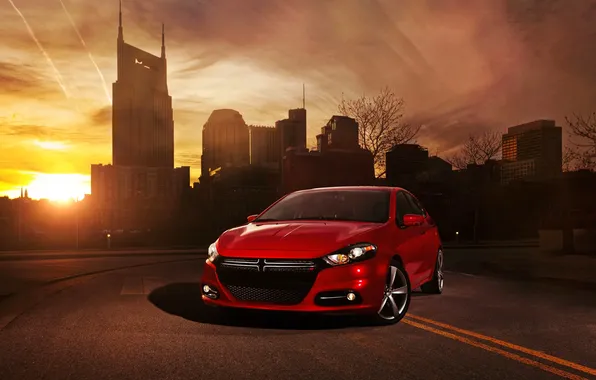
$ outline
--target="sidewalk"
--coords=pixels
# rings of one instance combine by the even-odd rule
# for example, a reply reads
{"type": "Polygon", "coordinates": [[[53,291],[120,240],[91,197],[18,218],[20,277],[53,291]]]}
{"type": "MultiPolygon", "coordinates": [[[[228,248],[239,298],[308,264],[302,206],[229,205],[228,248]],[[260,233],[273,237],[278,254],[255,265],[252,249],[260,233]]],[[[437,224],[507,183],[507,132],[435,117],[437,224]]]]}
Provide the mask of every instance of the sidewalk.
{"type": "Polygon", "coordinates": [[[596,257],[581,255],[551,255],[541,252],[538,248],[528,247],[523,248],[495,247],[488,249],[478,247],[474,249],[445,248],[445,269],[472,274],[483,274],[494,275],[524,279],[545,279],[594,285],[596,287],[596,257]]]}
{"type": "Polygon", "coordinates": [[[505,247],[512,248],[535,247],[539,246],[538,240],[533,239],[531,240],[522,240],[500,241],[482,241],[475,243],[469,241],[453,242],[446,242],[443,244],[445,248],[466,249],[473,248],[498,248],[505,247]]]}

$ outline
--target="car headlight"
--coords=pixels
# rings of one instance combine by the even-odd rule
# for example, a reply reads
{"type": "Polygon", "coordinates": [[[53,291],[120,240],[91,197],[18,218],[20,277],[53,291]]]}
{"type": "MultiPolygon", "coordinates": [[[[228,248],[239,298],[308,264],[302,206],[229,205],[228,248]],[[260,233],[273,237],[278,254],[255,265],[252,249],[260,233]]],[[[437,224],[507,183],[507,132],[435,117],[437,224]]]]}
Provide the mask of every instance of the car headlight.
{"type": "Polygon", "coordinates": [[[375,255],[377,248],[375,245],[368,243],[362,243],[358,244],[355,244],[328,255],[323,258],[328,264],[335,266],[348,264],[359,261],[364,260],[371,258],[375,255]]]}
{"type": "Polygon", "coordinates": [[[218,242],[215,242],[210,245],[208,249],[208,261],[212,262],[219,256],[218,252],[216,248],[216,243],[218,242]]]}

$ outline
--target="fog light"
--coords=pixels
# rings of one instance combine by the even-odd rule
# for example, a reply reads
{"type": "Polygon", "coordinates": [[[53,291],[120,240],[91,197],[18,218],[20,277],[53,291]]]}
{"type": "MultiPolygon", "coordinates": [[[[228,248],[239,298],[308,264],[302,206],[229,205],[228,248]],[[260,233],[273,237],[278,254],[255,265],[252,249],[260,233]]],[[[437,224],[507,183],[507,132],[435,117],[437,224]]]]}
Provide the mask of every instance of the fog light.
{"type": "Polygon", "coordinates": [[[353,293],[351,292],[347,294],[347,299],[350,301],[354,301],[356,299],[356,295],[353,293]]]}
{"type": "Polygon", "coordinates": [[[211,290],[209,286],[208,285],[204,285],[203,288],[204,293],[209,293],[211,290]]]}

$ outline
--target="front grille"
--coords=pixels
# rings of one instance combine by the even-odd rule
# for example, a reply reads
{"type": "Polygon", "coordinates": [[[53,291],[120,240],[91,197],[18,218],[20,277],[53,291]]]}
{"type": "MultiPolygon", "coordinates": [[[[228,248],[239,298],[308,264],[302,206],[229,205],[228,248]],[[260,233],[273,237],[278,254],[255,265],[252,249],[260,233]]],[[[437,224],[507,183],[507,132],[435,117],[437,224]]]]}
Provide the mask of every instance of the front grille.
{"type": "Polygon", "coordinates": [[[220,264],[222,268],[228,269],[228,268],[236,270],[249,271],[259,271],[258,259],[233,259],[227,258],[222,260],[220,264]]]}
{"type": "Polygon", "coordinates": [[[289,289],[259,288],[244,286],[230,285],[226,285],[226,287],[237,300],[247,301],[287,305],[294,305],[300,303],[308,293],[308,288],[306,291],[298,289],[293,290],[289,289]]]}
{"type": "Polygon", "coordinates": [[[275,304],[292,305],[300,303],[309,292],[316,279],[318,271],[317,262],[312,260],[264,259],[252,259],[219,257],[216,262],[218,276],[221,282],[237,300],[249,302],[258,302],[275,304]]]}

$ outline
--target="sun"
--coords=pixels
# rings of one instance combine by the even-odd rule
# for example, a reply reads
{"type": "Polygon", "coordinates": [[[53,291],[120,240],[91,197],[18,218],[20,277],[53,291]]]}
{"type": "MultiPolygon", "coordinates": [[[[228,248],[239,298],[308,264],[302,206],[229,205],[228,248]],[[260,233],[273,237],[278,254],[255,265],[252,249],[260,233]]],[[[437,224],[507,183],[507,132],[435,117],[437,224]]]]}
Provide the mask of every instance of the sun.
{"type": "Polygon", "coordinates": [[[90,192],[90,180],[88,175],[76,174],[55,174],[37,173],[35,177],[27,187],[28,194],[31,198],[38,199],[47,199],[56,202],[68,202],[72,200],[81,200],[84,196],[90,192]]]}

